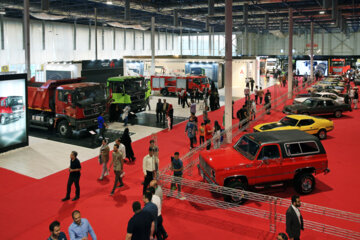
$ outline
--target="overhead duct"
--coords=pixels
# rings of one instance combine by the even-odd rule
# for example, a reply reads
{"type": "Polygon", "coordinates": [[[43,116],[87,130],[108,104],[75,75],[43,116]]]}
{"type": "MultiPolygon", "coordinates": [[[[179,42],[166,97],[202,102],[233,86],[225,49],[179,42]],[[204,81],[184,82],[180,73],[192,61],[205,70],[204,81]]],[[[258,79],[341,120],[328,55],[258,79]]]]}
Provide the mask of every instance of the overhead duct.
{"type": "Polygon", "coordinates": [[[39,13],[31,12],[30,15],[35,18],[43,20],[50,20],[48,21],[61,20],[67,18],[66,16],[56,15],[45,13],[39,13]]]}
{"type": "Polygon", "coordinates": [[[125,0],[125,12],[124,19],[126,20],[130,20],[130,0],[125,0]]]}
{"type": "Polygon", "coordinates": [[[107,25],[114,27],[129,29],[133,29],[140,30],[144,31],[149,29],[148,27],[144,27],[140,25],[128,25],[122,24],[118,22],[107,22],[107,25]]]}
{"type": "Polygon", "coordinates": [[[48,11],[49,9],[49,0],[41,0],[41,9],[44,11],[48,11]]]}
{"type": "Polygon", "coordinates": [[[214,0],[208,0],[208,15],[210,16],[214,15],[214,0]]]}
{"type": "Polygon", "coordinates": [[[244,4],[243,9],[243,22],[246,26],[248,23],[248,4],[246,4],[248,3],[244,4]]]}
{"type": "Polygon", "coordinates": [[[174,25],[173,23],[174,27],[178,27],[178,11],[176,8],[174,11],[174,16],[173,21],[174,19],[174,25]]]}

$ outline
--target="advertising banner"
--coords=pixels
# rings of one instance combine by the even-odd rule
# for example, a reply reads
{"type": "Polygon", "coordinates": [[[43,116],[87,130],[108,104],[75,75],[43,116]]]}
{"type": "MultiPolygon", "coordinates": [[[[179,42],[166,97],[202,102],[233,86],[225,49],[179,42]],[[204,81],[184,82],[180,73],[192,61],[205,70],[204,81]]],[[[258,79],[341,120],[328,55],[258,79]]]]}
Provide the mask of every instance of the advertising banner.
{"type": "MultiPolygon", "coordinates": [[[[297,60],[296,63],[296,74],[299,75],[306,75],[304,74],[310,75],[310,70],[311,72],[310,65],[310,60],[297,60]]],[[[328,75],[328,61],[316,60],[314,60],[313,64],[314,70],[314,74],[318,71],[321,75],[326,76],[328,75]]]]}
{"type": "Polygon", "coordinates": [[[19,147],[28,145],[27,122],[27,118],[26,114],[27,110],[27,98],[26,93],[27,83],[27,74],[12,74],[8,75],[0,75],[0,152],[2,152],[19,147]]]}
{"type": "Polygon", "coordinates": [[[217,83],[218,81],[218,63],[211,63],[193,62],[189,62],[185,64],[185,74],[198,75],[204,75],[208,77],[209,81],[211,81],[217,83]]]}

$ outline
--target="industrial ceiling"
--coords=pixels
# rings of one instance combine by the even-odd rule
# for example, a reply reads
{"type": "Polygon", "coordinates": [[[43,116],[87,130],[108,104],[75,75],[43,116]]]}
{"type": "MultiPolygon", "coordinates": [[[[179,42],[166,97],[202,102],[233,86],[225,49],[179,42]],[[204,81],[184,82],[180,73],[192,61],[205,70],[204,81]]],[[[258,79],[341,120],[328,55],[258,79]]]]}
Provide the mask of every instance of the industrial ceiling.
{"type": "MultiPolygon", "coordinates": [[[[97,8],[97,19],[98,25],[109,25],[110,21],[125,25],[140,26],[144,29],[150,28],[151,16],[155,17],[157,31],[179,32],[181,28],[184,33],[200,33],[207,32],[211,29],[215,32],[225,32],[225,0],[122,0],[30,0],[30,10],[32,18],[51,17],[56,21],[81,24],[94,24],[95,16],[94,9],[97,8]]],[[[350,33],[359,31],[360,25],[360,0],[259,0],[245,1],[233,0],[233,30],[238,32],[243,31],[246,27],[249,32],[265,33],[271,31],[279,31],[286,32],[288,27],[288,16],[289,8],[293,9],[295,31],[308,31],[311,21],[314,21],[315,31],[338,32],[350,33]]],[[[23,9],[23,0],[0,0],[0,13],[6,17],[21,18],[23,9]]]]}

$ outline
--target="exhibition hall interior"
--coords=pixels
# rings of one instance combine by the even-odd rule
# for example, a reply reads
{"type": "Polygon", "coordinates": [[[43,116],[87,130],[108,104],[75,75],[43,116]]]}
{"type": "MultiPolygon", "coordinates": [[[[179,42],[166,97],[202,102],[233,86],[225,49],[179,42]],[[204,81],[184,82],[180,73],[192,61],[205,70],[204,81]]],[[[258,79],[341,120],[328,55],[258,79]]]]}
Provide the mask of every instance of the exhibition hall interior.
{"type": "Polygon", "coordinates": [[[360,239],[359,162],[360,111],[358,107],[360,78],[360,1],[354,0],[0,0],[0,239],[8,240],[27,239],[71,240],[104,239],[148,240],[213,239],[269,240],[306,239],[313,240],[360,239]]]}

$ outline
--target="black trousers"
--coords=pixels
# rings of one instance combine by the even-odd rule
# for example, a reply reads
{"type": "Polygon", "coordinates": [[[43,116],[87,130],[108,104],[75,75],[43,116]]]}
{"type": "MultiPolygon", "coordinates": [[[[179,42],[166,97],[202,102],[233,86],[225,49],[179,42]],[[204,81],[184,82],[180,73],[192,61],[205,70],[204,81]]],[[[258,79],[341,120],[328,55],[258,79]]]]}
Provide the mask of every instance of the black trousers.
{"type": "Polygon", "coordinates": [[[260,104],[262,104],[263,98],[264,97],[260,97],[260,104]]]}
{"type": "Polygon", "coordinates": [[[147,171],[147,173],[144,179],[143,190],[143,192],[144,194],[148,186],[153,179],[153,172],[147,171]]]}
{"type": "Polygon", "coordinates": [[[257,105],[258,99],[258,95],[255,95],[255,102],[257,105]]]}
{"type": "Polygon", "coordinates": [[[205,142],[205,140],[204,136],[199,136],[199,144],[201,144],[205,142]]]}
{"type": "Polygon", "coordinates": [[[121,176],[120,178],[121,172],[122,171],[114,171],[115,177],[114,185],[112,191],[113,192],[114,192],[118,183],[120,182],[121,185],[123,185],[123,182],[121,176]]]}
{"type": "Polygon", "coordinates": [[[162,120],[163,124],[165,124],[166,116],[166,111],[164,112],[162,112],[162,120]]]}
{"type": "Polygon", "coordinates": [[[156,114],[157,122],[161,122],[162,120],[162,112],[158,111],[156,111],[156,114]]]}
{"type": "Polygon", "coordinates": [[[195,137],[191,137],[191,139],[189,136],[190,144],[191,149],[192,148],[195,146],[193,146],[195,142],[195,137]]]}
{"type": "Polygon", "coordinates": [[[205,140],[208,141],[206,148],[208,150],[210,150],[211,146],[211,141],[209,140],[205,140]]]}
{"type": "Polygon", "coordinates": [[[173,129],[173,117],[170,117],[170,129],[173,129]]]}
{"type": "Polygon", "coordinates": [[[67,186],[67,189],[66,198],[70,198],[71,188],[73,183],[74,183],[76,190],[76,197],[80,197],[80,186],[79,184],[80,176],[73,176],[69,175],[67,186]]]}
{"type": "Polygon", "coordinates": [[[163,226],[163,220],[162,215],[161,215],[157,217],[157,225],[156,236],[158,240],[160,240],[164,239],[164,237],[168,235],[163,226]]]}

